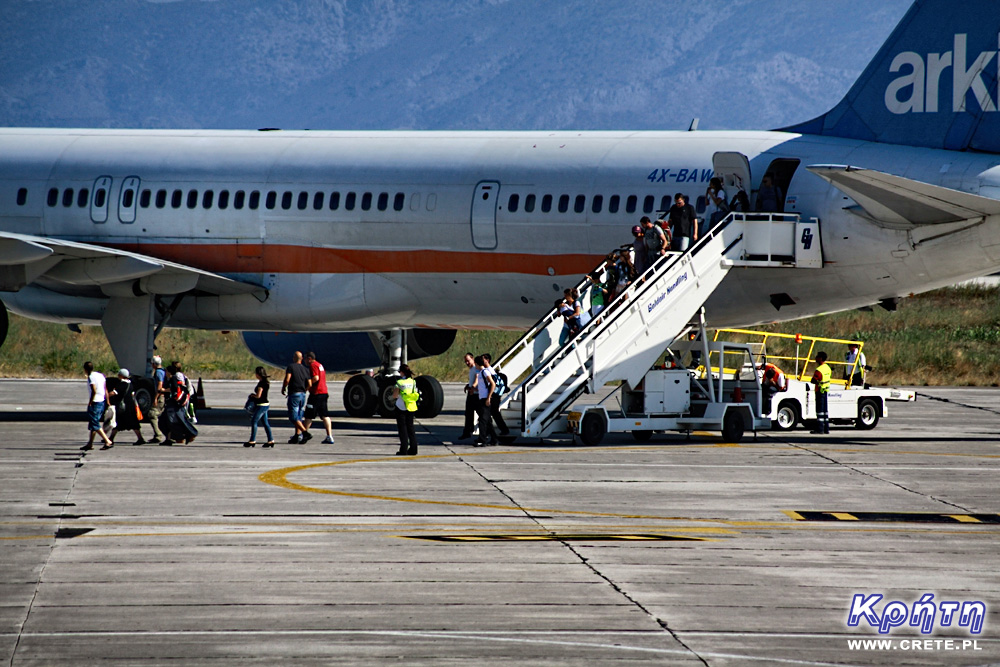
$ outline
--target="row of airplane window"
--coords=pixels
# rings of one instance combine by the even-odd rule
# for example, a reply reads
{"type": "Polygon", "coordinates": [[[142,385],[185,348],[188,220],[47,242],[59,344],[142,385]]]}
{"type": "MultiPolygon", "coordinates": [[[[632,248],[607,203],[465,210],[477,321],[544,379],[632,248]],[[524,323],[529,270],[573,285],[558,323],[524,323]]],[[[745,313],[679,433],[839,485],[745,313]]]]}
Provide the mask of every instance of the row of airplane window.
{"type": "MultiPolygon", "coordinates": [[[[184,206],[189,209],[202,208],[209,209],[214,206],[223,211],[231,206],[238,210],[245,208],[256,210],[261,206],[261,191],[255,190],[248,192],[239,190],[232,193],[228,190],[219,190],[217,198],[215,191],[191,189],[186,192],[177,188],[170,193],[165,189],[156,190],[144,189],[139,193],[138,204],[140,208],[165,208],[169,204],[170,208],[178,209],[184,206]]],[[[388,210],[390,193],[384,192],[378,193],[364,192],[359,196],[354,192],[346,192],[342,198],[340,192],[331,192],[328,201],[324,192],[313,193],[284,191],[280,195],[280,207],[284,210],[292,209],[293,203],[298,210],[305,210],[311,206],[314,210],[322,210],[326,204],[332,210],[338,210],[343,205],[344,210],[354,210],[360,201],[360,209],[366,211],[371,209],[374,204],[378,211],[388,210]]],[[[87,188],[80,189],[74,198],[74,188],[63,189],[61,196],[58,188],[52,188],[48,191],[47,202],[48,207],[56,207],[61,203],[63,207],[79,206],[86,207],[89,197],[87,188]]],[[[277,191],[264,192],[264,207],[269,210],[277,208],[279,204],[277,191]]],[[[135,190],[127,189],[122,193],[121,206],[126,209],[131,208],[135,202],[135,190]]],[[[392,199],[393,210],[402,211],[405,201],[405,194],[397,191],[392,199]]],[[[106,193],[102,187],[96,191],[94,205],[99,208],[104,206],[106,193]]]]}
{"type": "MultiPolygon", "coordinates": [[[[261,191],[253,190],[249,192],[238,190],[231,194],[229,190],[220,190],[216,199],[214,190],[189,189],[186,193],[178,188],[169,193],[166,189],[153,190],[145,189],[139,193],[138,205],[142,208],[153,206],[159,209],[166,208],[168,201],[171,208],[178,209],[185,205],[188,209],[217,207],[220,211],[229,208],[258,210],[261,202],[261,191]]],[[[289,210],[294,205],[299,211],[310,207],[321,211],[326,205],[331,210],[338,210],[342,205],[345,210],[354,210],[358,205],[358,195],[354,192],[346,192],[342,198],[340,192],[331,192],[328,199],[323,191],[314,193],[285,191],[280,194],[280,209],[289,210]]],[[[552,194],[526,194],[522,201],[519,192],[509,195],[507,206],[509,212],[515,213],[520,209],[529,214],[537,209],[544,213],[552,212],[554,203],[558,213],[567,213],[570,208],[571,197],[567,194],[560,195],[557,201],[552,194]]],[[[62,206],[68,208],[74,205],[83,208],[88,205],[90,193],[86,187],[76,191],[70,187],[60,192],[58,188],[48,190],[47,205],[51,207],[62,206]]],[[[386,192],[377,193],[365,192],[360,195],[360,210],[369,211],[374,203],[378,211],[388,210],[390,194],[386,192]]],[[[661,196],[658,209],[655,195],[646,195],[642,201],[642,213],[669,209],[673,199],[668,195],[661,196]]],[[[613,195],[607,198],[607,213],[617,214],[622,209],[622,196],[613,195]]],[[[638,195],[628,195],[624,201],[624,213],[633,214],[639,209],[638,195]]],[[[264,195],[264,207],[269,210],[277,208],[279,192],[271,190],[264,195]]],[[[584,213],[588,196],[580,194],[571,199],[574,213],[584,213]]],[[[590,212],[601,213],[604,209],[605,199],[604,195],[594,195],[591,200],[590,212]]],[[[136,191],[129,189],[123,192],[121,204],[123,208],[132,208],[136,191]]],[[[392,210],[401,211],[405,203],[405,194],[397,191],[392,198],[392,210]]],[[[94,205],[99,208],[104,206],[107,194],[105,188],[97,188],[94,205]]],[[[27,188],[20,188],[17,194],[17,205],[24,206],[27,200],[27,188]]]]}
{"type": "MultiPolygon", "coordinates": [[[[659,209],[655,208],[657,198],[653,195],[647,195],[643,198],[642,211],[647,214],[651,213],[655,210],[667,211],[672,203],[672,198],[669,194],[661,196],[659,209]]],[[[613,214],[618,213],[621,208],[622,200],[621,195],[613,195],[608,198],[607,205],[607,212],[613,214]]],[[[539,203],[536,194],[529,194],[524,197],[523,210],[528,213],[533,212],[539,203]]],[[[638,206],[638,195],[630,195],[625,198],[624,212],[628,214],[634,214],[638,206]]],[[[573,212],[582,214],[586,208],[586,195],[579,194],[573,198],[573,212]]],[[[552,212],[553,202],[553,195],[547,194],[541,196],[539,209],[544,213],[552,212]]],[[[594,195],[591,201],[591,213],[602,213],[604,205],[604,195],[594,195]]],[[[563,193],[556,202],[558,212],[563,213],[568,212],[570,205],[570,195],[563,193]]],[[[509,195],[507,207],[510,212],[517,212],[521,206],[520,195],[516,193],[509,195]]]]}

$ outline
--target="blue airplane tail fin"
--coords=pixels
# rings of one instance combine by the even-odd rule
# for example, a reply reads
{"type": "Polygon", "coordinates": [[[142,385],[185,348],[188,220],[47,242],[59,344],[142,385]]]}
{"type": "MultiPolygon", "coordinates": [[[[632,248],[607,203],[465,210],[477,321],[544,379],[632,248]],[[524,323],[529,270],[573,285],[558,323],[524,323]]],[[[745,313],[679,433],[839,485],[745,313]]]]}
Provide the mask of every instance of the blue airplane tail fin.
{"type": "Polygon", "coordinates": [[[998,86],[1000,71],[1000,4],[992,0],[916,0],[885,43],[843,100],[829,112],[813,120],[783,129],[787,131],[933,148],[1000,153],[1000,104],[998,86]]]}

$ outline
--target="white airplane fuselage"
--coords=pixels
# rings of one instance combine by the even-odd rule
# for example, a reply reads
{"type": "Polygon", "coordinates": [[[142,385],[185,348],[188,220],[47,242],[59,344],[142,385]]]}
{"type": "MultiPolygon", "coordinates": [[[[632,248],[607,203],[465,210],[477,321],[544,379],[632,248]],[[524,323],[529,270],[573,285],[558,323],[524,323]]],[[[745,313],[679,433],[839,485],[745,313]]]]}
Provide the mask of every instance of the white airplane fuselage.
{"type": "MultiPolygon", "coordinates": [[[[273,331],[361,331],[397,328],[525,328],[612,248],[631,240],[629,230],[647,210],[650,196],[657,211],[679,191],[695,199],[707,189],[716,151],[739,152],[749,159],[754,190],[773,159],[800,161],[787,189],[786,212],[819,218],[824,265],[820,270],[734,268],[705,306],[712,326],[742,326],[854,308],[943,286],[1000,269],[1000,222],[994,218],[915,228],[880,223],[858,213],[853,200],[805,167],[820,164],[854,165],[985,197],[1000,196],[1000,161],[994,156],[780,132],[302,132],[0,129],[0,231],[112,247],[209,271],[267,288],[266,295],[185,296],[168,324],[175,327],[273,331]],[[775,310],[770,295],[788,294],[795,303],[775,310]],[[108,189],[102,206],[95,201],[100,188],[108,189]]],[[[107,302],[108,286],[82,283],[58,290],[43,280],[0,296],[12,312],[58,322],[99,324],[107,302]]]]}

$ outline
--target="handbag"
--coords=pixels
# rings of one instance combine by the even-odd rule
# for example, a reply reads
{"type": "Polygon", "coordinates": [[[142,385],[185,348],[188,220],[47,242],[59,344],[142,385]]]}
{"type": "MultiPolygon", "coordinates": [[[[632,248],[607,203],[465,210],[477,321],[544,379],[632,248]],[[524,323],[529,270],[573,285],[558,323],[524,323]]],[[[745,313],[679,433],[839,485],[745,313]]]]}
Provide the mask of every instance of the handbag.
{"type": "Polygon", "coordinates": [[[247,400],[244,406],[244,410],[252,415],[256,408],[256,404],[252,396],[247,398],[247,400]]]}

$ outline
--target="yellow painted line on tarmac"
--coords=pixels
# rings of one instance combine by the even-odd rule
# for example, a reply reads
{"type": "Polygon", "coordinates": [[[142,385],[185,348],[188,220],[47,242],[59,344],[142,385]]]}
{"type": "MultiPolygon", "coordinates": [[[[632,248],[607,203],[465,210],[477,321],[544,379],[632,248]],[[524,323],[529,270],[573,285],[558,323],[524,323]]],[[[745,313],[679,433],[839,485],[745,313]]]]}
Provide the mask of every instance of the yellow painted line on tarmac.
{"type": "Polygon", "coordinates": [[[857,517],[849,513],[843,512],[830,512],[829,514],[835,518],[842,521],[858,521],[857,517]]]}
{"type": "Polygon", "coordinates": [[[46,535],[30,536],[0,536],[0,540],[10,541],[15,540],[30,540],[53,539],[55,538],[54,534],[50,533],[46,535]]]}
{"type": "MultiPolygon", "coordinates": [[[[309,486],[289,481],[288,476],[295,473],[318,468],[369,463],[380,464],[405,464],[412,460],[448,459],[509,455],[513,454],[528,455],[574,452],[580,450],[564,448],[540,450],[504,450],[492,452],[452,453],[416,456],[403,459],[392,457],[385,457],[328,462],[301,465],[269,471],[260,475],[259,480],[265,483],[291,490],[335,496],[418,504],[525,512],[535,514],[543,513],[570,516],[582,516],[681,522],[722,525],[740,529],[758,528],[811,529],[828,529],[828,526],[803,525],[804,518],[796,513],[784,512],[797,521],[792,525],[782,521],[747,521],[726,519],[600,512],[551,508],[521,507],[509,504],[474,503],[342,491],[309,486]]],[[[664,446],[636,446],[595,448],[587,451],[662,451],[664,446]]],[[[849,513],[832,513],[841,521],[858,521],[856,517],[849,513]]],[[[866,532],[892,532],[887,528],[858,528],[866,532]]],[[[731,445],[715,443],[706,447],[728,447],[731,445]]]]}
{"type": "MultiPolygon", "coordinates": [[[[544,454],[556,451],[568,452],[579,450],[564,449],[560,450],[500,451],[495,452],[455,453],[409,457],[403,459],[386,457],[371,459],[355,459],[344,461],[309,464],[274,470],[261,474],[258,479],[265,483],[291,490],[313,493],[374,500],[444,506],[523,511],[537,513],[641,519],[670,520],[681,520],[711,523],[720,523],[716,520],[652,515],[630,514],[557,509],[553,508],[530,508],[507,504],[473,503],[392,496],[342,491],[313,487],[295,483],[288,480],[288,475],[305,470],[326,467],[364,463],[403,463],[419,459],[465,458],[475,456],[492,456],[516,454],[544,454]]],[[[622,448],[605,448],[620,451],[622,448]]],[[[650,447],[633,449],[651,449],[650,447]]]]}
{"type": "Polygon", "coordinates": [[[954,519],[959,522],[964,523],[982,523],[981,520],[973,516],[961,514],[954,514],[950,515],[945,515],[954,519]]]}

